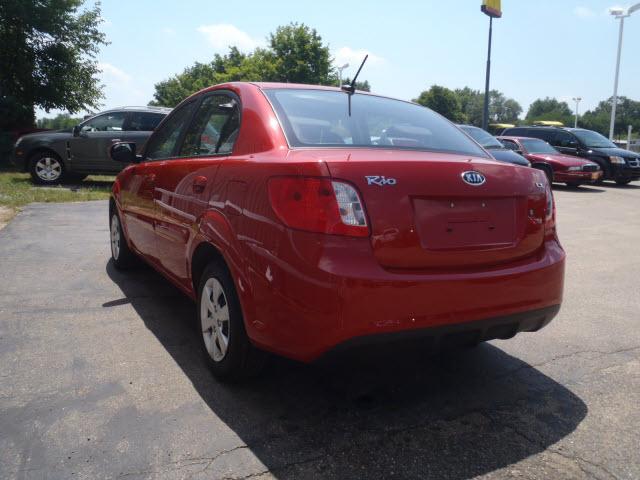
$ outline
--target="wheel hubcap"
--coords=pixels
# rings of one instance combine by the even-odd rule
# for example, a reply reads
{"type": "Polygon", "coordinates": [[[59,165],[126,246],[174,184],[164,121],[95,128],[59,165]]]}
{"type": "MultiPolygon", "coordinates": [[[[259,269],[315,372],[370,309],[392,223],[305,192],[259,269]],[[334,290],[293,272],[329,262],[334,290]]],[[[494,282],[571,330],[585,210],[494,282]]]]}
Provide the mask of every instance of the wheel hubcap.
{"type": "Polygon", "coordinates": [[[117,260],[119,256],[120,246],[120,226],[118,218],[114,213],[111,220],[111,228],[110,232],[112,257],[117,260]]]}
{"type": "Polygon", "coordinates": [[[41,179],[45,181],[55,181],[61,176],[62,172],[62,166],[59,161],[55,158],[51,157],[42,157],[36,162],[35,169],[36,175],[41,179]]]}
{"type": "Polygon", "coordinates": [[[223,360],[226,354],[228,348],[230,323],[229,310],[226,296],[223,288],[220,282],[215,278],[209,278],[206,282],[202,291],[200,317],[201,321],[202,333],[206,349],[209,355],[215,362],[219,362],[223,360]]]}

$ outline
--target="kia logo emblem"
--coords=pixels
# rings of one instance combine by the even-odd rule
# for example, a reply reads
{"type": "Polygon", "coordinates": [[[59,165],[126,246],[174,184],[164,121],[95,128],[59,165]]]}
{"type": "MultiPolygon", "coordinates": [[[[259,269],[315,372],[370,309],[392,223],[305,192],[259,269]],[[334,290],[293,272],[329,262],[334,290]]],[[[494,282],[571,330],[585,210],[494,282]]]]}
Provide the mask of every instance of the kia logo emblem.
{"type": "Polygon", "coordinates": [[[486,178],[481,173],[474,171],[467,171],[462,173],[462,178],[464,182],[470,185],[474,186],[478,186],[482,185],[486,182],[486,178]]]}

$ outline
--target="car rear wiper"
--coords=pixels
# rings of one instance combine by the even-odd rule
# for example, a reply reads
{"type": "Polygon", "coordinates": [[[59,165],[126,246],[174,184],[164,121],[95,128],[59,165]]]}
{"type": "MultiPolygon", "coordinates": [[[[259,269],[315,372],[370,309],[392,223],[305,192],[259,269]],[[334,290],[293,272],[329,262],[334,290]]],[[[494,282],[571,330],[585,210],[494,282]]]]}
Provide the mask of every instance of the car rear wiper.
{"type": "Polygon", "coordinates": [[[350,117],[351,115],[351,97],[355,92],[356,81],[365,63],[368,58],[368,54],[366,54],[360,66],[352,80],[350,84],[341,85],[341,89],[348,94],[348,111],[350,117]]]}

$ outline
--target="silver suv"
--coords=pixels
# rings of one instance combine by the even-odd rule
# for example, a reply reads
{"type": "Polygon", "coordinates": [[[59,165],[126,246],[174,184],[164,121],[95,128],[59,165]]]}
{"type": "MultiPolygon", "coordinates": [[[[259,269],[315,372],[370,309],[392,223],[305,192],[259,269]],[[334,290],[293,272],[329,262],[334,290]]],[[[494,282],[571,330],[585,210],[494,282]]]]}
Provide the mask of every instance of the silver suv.
{"type": "Polygon", "coordinates": [[[112,143],[121,141],[137,143],[140,149],[156,127],[172,109],[161,107],[123,107],[102,112],[87,119],[72,129],[67,130],[39,132],[22,136],[15,144],[13,159],[15,164],[21,171],[30,172],[33,182],[40,184],[53,184],[65,181],[79,181],[91,174],[116,174],[126,166],[110,158],[109,151],[112,143]]]}

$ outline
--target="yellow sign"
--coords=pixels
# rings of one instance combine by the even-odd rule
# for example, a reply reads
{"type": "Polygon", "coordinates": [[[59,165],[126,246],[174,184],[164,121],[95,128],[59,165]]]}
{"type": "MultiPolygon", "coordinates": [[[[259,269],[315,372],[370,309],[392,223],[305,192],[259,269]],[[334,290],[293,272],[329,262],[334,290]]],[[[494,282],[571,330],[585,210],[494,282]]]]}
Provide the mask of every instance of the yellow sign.
{"type": "Polygon", "coordinates": [[[482,2],[481,11],[491,17],[496,18],[500,18],[502,15],[501,4],[501,0],[483,0],[482,2]]]}

